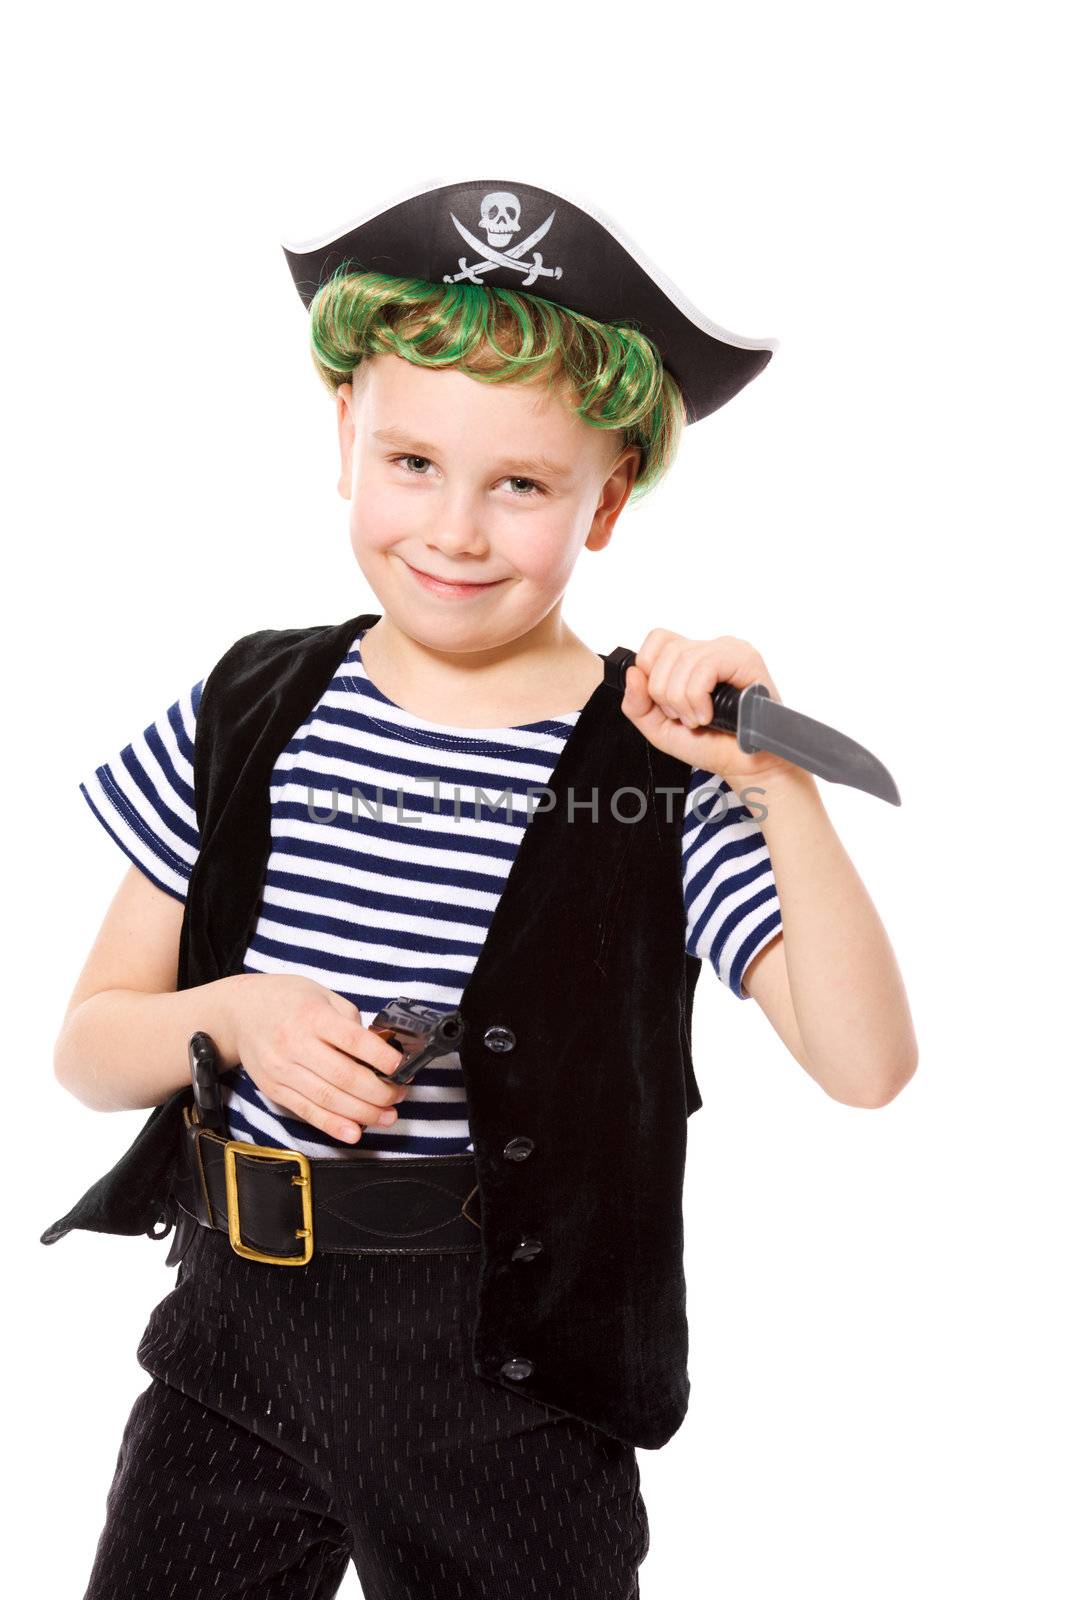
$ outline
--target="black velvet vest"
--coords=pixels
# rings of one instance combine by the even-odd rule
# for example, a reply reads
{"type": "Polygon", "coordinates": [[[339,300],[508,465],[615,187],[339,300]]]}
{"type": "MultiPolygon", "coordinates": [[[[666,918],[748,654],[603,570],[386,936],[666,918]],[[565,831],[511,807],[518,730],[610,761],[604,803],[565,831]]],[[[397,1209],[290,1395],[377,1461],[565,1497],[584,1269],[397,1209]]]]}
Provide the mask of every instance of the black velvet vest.
{"type": "MultiPolygon", "coordinates": [[[[482,1379],[540,1400],[638,1447],[658,1449],[677,1431],[689,1405],[682,1202],[688,1116],[701,1105],[689,1050],[693,997],[702,962],[686,952],[680,846],[689,767],[652,747],[621,712],[619,691],[600,682],[572,729],[547,786],[551,791],[527,825],[460,1006],[466,1027],[459,1051],[481,1197],[481,1278],[471,1360],[482,1379]],[[515,1261],[511,1254],[524,1234],[544,1243],[535,1259],[515,1261]],[[524,1161],[505,1159],[504,1147],[518,1136],[533,1142],[524,1161]],[[516,1356],[533,1365],[526,1378],[505,1377],[501,1367],[516,1356]]],[[[358,631],[379,619],[366,613],[337,625],[257,632],[239,639],[205,680],[197,721],[194,768],[200,850],[189,883],[180,941],[177,988],[194,987],[241,971],[257,917],[270,846],[269,780],[279,754],[326,689],[358,631]]],[[[190,1085],[153,1110],[124,1156],[41,1236],[49,1244],[74,1228],[162,1237],[175,1217],[171,1185],[178,1155],[181,1108],[193,1099],[190,1085]]]]}

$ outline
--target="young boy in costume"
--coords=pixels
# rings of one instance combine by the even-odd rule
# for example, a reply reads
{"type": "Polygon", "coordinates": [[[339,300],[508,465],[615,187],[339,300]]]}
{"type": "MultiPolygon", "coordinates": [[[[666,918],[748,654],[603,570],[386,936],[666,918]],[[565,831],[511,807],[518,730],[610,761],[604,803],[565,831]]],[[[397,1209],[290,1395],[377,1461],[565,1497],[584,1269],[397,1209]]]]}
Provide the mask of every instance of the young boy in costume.
{"type": "Polygon", "coordinates": [[[648,492],[674,459],[682,427],[723,405],[764,367],[774,346],[717,329],[598,211],[540,188],[495,180],[427,186],[286,257],[311,317],[312,356],[336,399],[341,467],[354,556],[383,608],[332,624],[247,634],[156,722],[81,786],[89,805],[132,861],[71,998],[55,1061],[61,1082],[97,1108],[154,1107],[129,1152],[41,1237],[49,1244],[73,1228],[173,1236],[177,1285],[153,1312],[136,1354],[151,1378],[127,1421],[87,1595],[328,1596],[354,1560],[367,1598],[634,1596],[649,1536],[634,1447],[659,1448],[678,1430],[689,1398],[681,1207],[687,1117],[701,1105],[689,1045],[695,983],[706,961],[739,998],[753,996],[797,1061],[837,1100],[881,1106],[910,1078],[917,1054],[905,995],[883,927],[805,771],[707,727],[716,683],[774,685],[762,656],[746,641],[649,630],[620,695],[560,611],[580,551],[604,552],[626,500],[648,492]],[[399,995],[461,1016],[462,1039],[405,1085],[392,1077],[403,1055],[371,1026],[378,1010],[399,995]],[[207,1034],[222,1072],[214,1126],[189,1082],[189,1042],[207,1034]]]}

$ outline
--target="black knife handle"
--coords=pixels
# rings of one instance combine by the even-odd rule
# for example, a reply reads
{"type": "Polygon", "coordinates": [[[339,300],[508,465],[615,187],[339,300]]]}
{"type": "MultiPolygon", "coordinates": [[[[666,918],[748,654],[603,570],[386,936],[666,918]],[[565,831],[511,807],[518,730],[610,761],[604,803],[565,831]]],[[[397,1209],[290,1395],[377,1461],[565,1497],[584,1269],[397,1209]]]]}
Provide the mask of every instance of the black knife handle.
{"type": "MultiPolygon", "coordinates": [[[[716,685],[712,693],[713,716],[710,723],[699,725],[726,732],[737,734],[740,702],[742,694],[751,691],[752,696],[770,694],[763,684],[748,685],[744,690],[725,681],[716,685]]],[[[636,652],[620,646],[611,652],[605,659],[604,677],[606,681],[621,692],[625,692],[626,671],[636,661],[636,652]]]]}
{"type": "Polygon", "coordinates": [[[188,1053],[194,1096],[201,1125],[228,1137],[228,1131],[218,1078],[218,1063],[215,1043],[207,1033],[198,1030],[189,1039],[188,1053]]]}

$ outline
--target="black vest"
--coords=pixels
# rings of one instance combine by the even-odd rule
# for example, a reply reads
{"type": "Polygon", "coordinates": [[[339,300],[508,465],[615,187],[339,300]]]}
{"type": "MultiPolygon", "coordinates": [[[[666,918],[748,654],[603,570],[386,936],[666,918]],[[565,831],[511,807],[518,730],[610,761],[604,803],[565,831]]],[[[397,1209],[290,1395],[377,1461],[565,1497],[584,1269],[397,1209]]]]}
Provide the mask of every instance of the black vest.
{"type": "MultiPolygon", "coordinates": [[[[702,962],[686,952],[680,839],[690,767],[651,746],[621,711],[619,691],[600,682],[574,725],[547,786],[556,798],[531,814],[460,1005],[466,1030],[459,1050],[481,1196],[481,1276],[472,1350],[474,1370],[487,1381],[530,1396],[641,1448],[658,1449],[679,1429],[689,1401],[682,1202],[688,1116],[701,1105],[689,1050],[693,997],[702,962]],[[544,1242],[535,1259],[515,1262],[511,1254],[524,1234],[544,1242]],[[533,1141],[528,1159],[512,1162],[502,1151],[517,1135],[533,1141]],[[505,1378],[501,1366],[517,1356],[533,1364],[527,1378],[505,1378]]],[[[369,613],[337,625],[260,631],[237,640],[211,671],[203,688],[195,736],[195,798],[201,843],[189,883],[180,940],[177,988],[193,987],[239,972],[255,926],[271,843],[269,781],[277,757],[326,689],[359,630],[379,620],[369,613]]],[[[192,1102],[190,1085],[153,1110],[124,1156],[40,1237],[50,1244],[74,1228],[162,1237],[175,1219],[173,1195],[182,1107],[192,1102]]]]}

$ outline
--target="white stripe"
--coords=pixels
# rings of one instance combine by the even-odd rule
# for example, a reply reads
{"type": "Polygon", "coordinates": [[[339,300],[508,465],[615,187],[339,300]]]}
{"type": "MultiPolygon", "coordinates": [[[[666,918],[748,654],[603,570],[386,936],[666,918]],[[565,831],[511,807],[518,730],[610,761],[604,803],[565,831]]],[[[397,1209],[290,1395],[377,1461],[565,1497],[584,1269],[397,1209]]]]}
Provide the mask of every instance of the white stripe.
{"type": "MultiPolygon", "coordinates": [[[[331,895],[313,896],[269,885],[264,893],[262,914],[266,916],[271,908],[329,916],[333,919],[347,923],[353,928],[379,928],[396,936],[396,950],[405,951],[404,935],[433,937],[452,947],[480,946],[479,930],[475,925],[451,920],[448,916],[448,905],[442,902],[439,914],[425,915],[418,909],[426,905],[426,887],[419,885],[401,885],[386,876],[353,873],[348,888],[371,887],[397,898],[407,895],[412,897],[412,911],[396,912],[358,903],[357,898],[344,892],[346,886],[326,879],[331,895]]],[[[500,896],[488,894],[478,897],[465,892],[461,903],[474,908],[479,897],[484,903],[486,926],[500,896]]],[[[327,865],[317,862],[300,862],[301,868],[314,868],[313,876],[327,873],[327,865]]],[[[346,950],[354,950],[354,934],[346,943],[346,950]]],[[[389,947],[367,944],[367,950],[389,947]]]]}
{"type": "Polygon", "coordinates": [[[335,794],[326,787],[287,784],[271,790],[272,808],[288,805],[301,808],[296,817],[278,816],[271,834],[278,841],[290,838],[314,844],[323,840],[322,827],[330,826],[329,845],[366,853],[366,838],[371,824],[377,823],[418,830],[412,839],[399,843],[381,837],[374,840],[376,854],[429,866],[454,865],[464,870],[493,872],[493,856],[462,852],[463,838],[498,842],[514,848],[539,797],[534,793],[527,807],[525,794],[511,790],[511,823],[507,819],[507,797],[492,789],[479,801],[474,788],[460,788],[454,798],[453,791],[442,785],[439,799],[402,776],[382,782],[382,790],[391,789],[395,781],[403,791],[403,804],[389,802],[383,793],[380,802],[376,791],[361,790],[365,798],[354,806],[349,791],[342,788],[335,794]],[[456,816],[453,807],[469,806],[472,814],[456,816]],[[419,798],[429,805],[424,811],[416,802],[419,798]]]}
{"type": "MultiPolygon", "coordinates": [[[[167,885],[177,897],[184,900],[187,888],[187,877],[180,873],[148,844],[143,837],[130,826],[121,810],[116,807],[110,795],[104,791],[95,773],[84,778],[84,787],[96,807],[134,861],[151,877],[167,885]]],[[[138,796],[141,808],[137,813],[157,835],[162,831],[160,821],[154,814],[150,817],[145,817],[143,797],[138,796]]]]}

